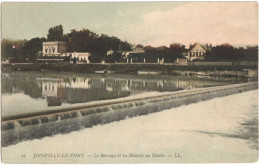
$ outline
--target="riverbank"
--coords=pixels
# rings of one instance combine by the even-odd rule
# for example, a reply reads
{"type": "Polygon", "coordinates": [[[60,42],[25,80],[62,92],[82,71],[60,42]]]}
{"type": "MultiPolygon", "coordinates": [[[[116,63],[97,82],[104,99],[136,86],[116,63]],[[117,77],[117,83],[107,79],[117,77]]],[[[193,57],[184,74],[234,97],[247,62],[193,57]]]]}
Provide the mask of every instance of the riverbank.
{"type": "Polygon", "coordinates": [[[171,65],[167,64],[163,65],[157,64],[2,64],[2,71],[55,71],[70,72],[91,73],[95,73],[96,71],[100,72],[109,70],[109,73],[113,73],[142,74],[154,74],[177,75],[192,75],[217,76],[223,76],[248,77],[250,69],[257,71],[257,66],[251,65],[253,66],[187,66],[171,65]]]}
{"type": "Polygon", "coordinates": [[[30,140],[11,146],[2,148],[2,161],[5,163],[102,163],[224,163],[253,162],[258,161],[258,90],[254,90],[246,92],[223,97],[176,108],[172,108],[165,111],[123,120],[104,125],[100,125],[65,134],[56,135],[51,137],[45,137],[41,139],[30,140]],[[36,155],[47,153],[48,157],[38,156],[36,155]],[[99,157],[94,157],[94,155],[99,155],[99,157]],[[180,157],[177,157],[178,153],[180,157]]]}

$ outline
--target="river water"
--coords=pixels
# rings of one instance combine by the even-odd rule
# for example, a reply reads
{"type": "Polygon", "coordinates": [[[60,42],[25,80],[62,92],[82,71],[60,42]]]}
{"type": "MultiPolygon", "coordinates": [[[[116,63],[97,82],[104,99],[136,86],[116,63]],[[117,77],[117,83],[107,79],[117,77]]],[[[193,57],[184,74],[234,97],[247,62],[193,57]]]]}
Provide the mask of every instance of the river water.
{"type": "Polygon", "coordinates": [[[100,74],[86,74],[69,72],[71,73],[53,72],[9,72],[7,73],[2,73],[1,81],[2,87],[2,116],[4,117],[22,114],[67,107],[105,100],[117,99],[132,96],[137,96],[145,93],[153,95],[154,93],[170,92],[181,90],[187,90],[195,88],[209,87],[213,86],[224,85],[235,83],[247,82],[247,78],[229,78],[195,77],[171,76],[159,75],[155,76],[147,75],[140,75],[106,74],[108,75],[100,74]]]}
{"type": "MultiPolygon", "coordinates": [[[[29,126],[25,128],[20,127],[4,132],[19,136],[15,138],[22,140],[2,148],[2,160],[6,163],[128,163],[185,163],[236,162],[253,162],[257,160],[258,156],[258,90],[222,97],[175,108],[156,113],[127,119],[103,125],[98,125],[91,128],[82,128],[75,131],[61,131],[62,133],[54,133],[47,136],[40,136],[30,137],[30,133],[36,135],[50,130],[49,125],[61,127],[63,123],[58,121],[46,125],[46,129],[42,129],[38,134],[37,130],[40,125],[29,126]],[[65,154],[69,157],[53,157],[57,154],[61,155],[65,154]],[[128,157],[112,156],[124,154],[128,157]],[[51,157],[38,157],[45,154],[51,157]],[[96,155],[103,155],[103,157],[93,157],[96,155]],[[85,155],[78,158],[74,155],[85,155]],[[148,154],[152,157],[144,157],[148,154]]],[[[109,101],[127,99],[128,97],[139,98],[143,96],[158,95],[170,92],[238,83],[244,83],[250,81],[246,78],[202,77],[168,76],[164,75],[150,76],[152,75],[95,74],[51,72],[10,72],[2,74],[2,116],[4,117],[56,109],[109,101]]]]}
{"type": "Polygon", "coordinates": [[[258,161],[258,90],[254,90],[246,92],[218,98],[197,103],[170,109],[159,112],[119,121],[103,125],[98,125],[91,128],[87,128],[65,134],[59,134],[38,139],[24,141],[17,144],[2,148],[2,161],[5,163],[49,163],[69,163],[73,164],[78,163],[91,163],[95,164],[102,163],[201,163],[246,163],[258,161]],[[47,154],[47,157],[42,156],[47,154]],[[157,154],[157,157],[152,156],[157,154]]]}

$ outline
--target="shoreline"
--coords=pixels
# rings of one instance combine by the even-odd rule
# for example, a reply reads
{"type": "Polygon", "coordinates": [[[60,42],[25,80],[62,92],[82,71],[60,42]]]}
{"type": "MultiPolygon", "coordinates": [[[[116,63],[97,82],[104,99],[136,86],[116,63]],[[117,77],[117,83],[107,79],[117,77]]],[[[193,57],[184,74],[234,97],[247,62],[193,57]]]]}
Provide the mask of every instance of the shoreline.
{"type": "Polygon", "coordinates": [[[193,75],[204,76],[211,76],[234,77],[256,77],[256,74],[258,66],[251,65],[249,66],[197,66],[193,65],[187,66],[183,66],[171,64],[172,65],[162,64],[130,64],[123,64],[119,63],[107,64],[74,64],[39,64],[35,63],[33,64],[2,64],[2,71],[6,72],[15,71],[40,71],[44,72],[53,71],[74,72],[83,73],[105,73],[106,71],[111,74],[115,73],[124,74],[145,74],[150,75],[148,74],[155,75],[178,75],[189,76],[193,75]],[[255,74],[250,74],[252,72],[255,74]]]}

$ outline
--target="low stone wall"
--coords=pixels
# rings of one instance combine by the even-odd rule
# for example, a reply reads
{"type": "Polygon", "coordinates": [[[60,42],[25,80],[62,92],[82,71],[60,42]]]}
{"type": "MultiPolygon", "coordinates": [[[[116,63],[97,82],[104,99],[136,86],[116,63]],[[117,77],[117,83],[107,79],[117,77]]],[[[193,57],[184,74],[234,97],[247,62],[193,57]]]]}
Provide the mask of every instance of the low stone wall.
{"type": "Polygon", "coordinates": [[[91,127],[95,125],[107,123],[124,119],[156,112],[171,108],[211,99],[251,90],[258,89],[258,82],[251,82],[253,83],[238,84],[198,89],[183,91],[178,91],[170,94],[154,97],[148,97],[146,98],[129,100],[100,106],[96,106],[74,110],[63,112],[57,112],[57,113],[35,116],[24,118],[8,120],[2,122],[2,146],[7,146],[29,139],[41,138],[45,136],[49,136],[60,133],[66,133],[84,128],[85,127],[91,127]]]}
{"type": "Polygon", "coordinates": [[[238,64],[241,66],[258,66],[258,61],[243,61],[238,64]]]}
{"type": "Polygon", "coordinates": [[[232,66],[232,62],[192,62],[191,65],[196,66],[232,66]]]}
{"type": "Polygon", "coordinates": [[[241,62],[191,62],[191,65],[196,66],[242,66],[240,67],[244,66],[242,67],[249,66],[253,66],[257,67],[258,65],[258,61],[243,61],[241,62]]]}
{"type": "Polygon", "coordinates": [[[162,71],[137,71],[137,74],[142,75],[157,75],[162,74],[162,71]]]}

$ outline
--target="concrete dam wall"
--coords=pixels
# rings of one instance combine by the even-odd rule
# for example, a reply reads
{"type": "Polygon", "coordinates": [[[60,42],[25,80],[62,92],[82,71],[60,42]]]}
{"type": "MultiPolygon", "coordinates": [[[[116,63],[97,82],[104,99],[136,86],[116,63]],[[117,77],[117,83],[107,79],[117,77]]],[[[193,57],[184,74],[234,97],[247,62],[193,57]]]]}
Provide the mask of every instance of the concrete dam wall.
{"type": "Polygon", "coordinates": [[[111,122],[133,117],[161,111],[167,109],[211,99],[213,98],[225,96],[242,92],[251,90],[258,89],[258,82],[250,82],[252,83],[236,84],[190,90],[179,91],[168,94],[158,96],[154,96],[138,99],[132,99],[104,104],[83,107],[72,109],[66,109],[66,111],[62,111],[44,114],[35,114],[20,116],[4,119],[1,126],[2,132],[2,145],[3,147],[18,143],[25,140],[35,139],[35,138],[39,139],[46,136],[51,136],[57,134],[67,133],[100,124],[105,124],[111,122]]]}

